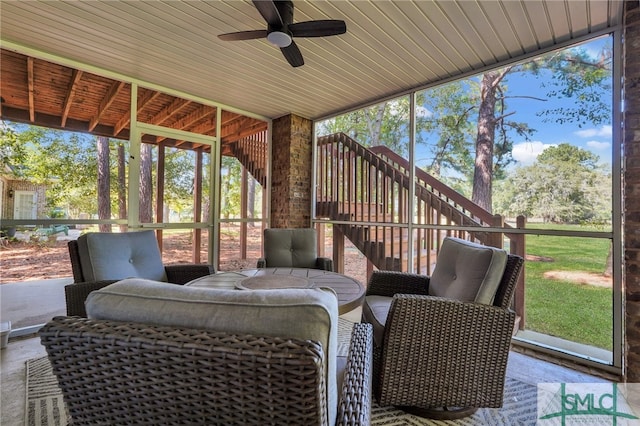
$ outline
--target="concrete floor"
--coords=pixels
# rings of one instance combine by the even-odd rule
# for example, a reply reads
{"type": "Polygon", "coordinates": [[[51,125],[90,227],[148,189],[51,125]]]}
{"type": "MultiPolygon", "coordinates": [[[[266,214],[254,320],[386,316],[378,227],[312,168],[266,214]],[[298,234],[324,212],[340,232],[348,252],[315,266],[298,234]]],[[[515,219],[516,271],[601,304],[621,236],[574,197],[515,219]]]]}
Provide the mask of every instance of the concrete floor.
{"type": "Polygon", "coordinates": [[[56,315],[66,315],[66,308],[64,292],[64,286],[73,282],[72,278],[57,279],[9,283],[0,285],[0,322],[11,321],[12,325],[12,331],[7,348],[0,350],[0,382],[2,395],[0,401],[0,425],[5,426],[23,425],[25,413],[25,364],[26,360],[47,355],[44,348],[34,333],[40,325],[48,321],[56,315]],[[27,334],[21,337],[15,337],[23,333],[27,334]]]}
{"type": "Polygon", "coordinates": [[[1,322],[11,321],[13,330],[44,323],[57,315],[66,315],[66,308],[64,290],[64,286],[73,282],[72,278],[54,279],[0,284],[0,318],[1,322]]]}

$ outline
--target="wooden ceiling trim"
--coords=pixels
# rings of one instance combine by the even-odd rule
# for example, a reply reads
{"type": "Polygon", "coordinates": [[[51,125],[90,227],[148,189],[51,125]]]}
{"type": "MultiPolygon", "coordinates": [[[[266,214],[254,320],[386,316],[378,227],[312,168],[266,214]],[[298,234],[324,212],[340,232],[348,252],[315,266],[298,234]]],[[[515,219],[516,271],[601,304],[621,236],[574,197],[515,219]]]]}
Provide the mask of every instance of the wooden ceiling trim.
{"type": "Polygon", "coordinates": [[[83,71],[75,69],[74,68],[73,72],[69,90],[65,98],[63,111],[62,113],[61,126],[65,127],[68,116],[78,84],[83,75],[83,71]]]}
{"type": "Polygon", "coordinates": [[[105,112],[113,102],[118,94],[122,89],[125,85],[125,83],[120,81],[115,81],[111,86],[109,90],[103,99],[97,111],[95,116],[90,120],[89,125],[89,131],[93,131],[94,128],[98,125],[100,118],[105,112]]]}
{"type": "Polygon", "coordinates": [[[32,124],[35,120],[34,90],[34,60],[32,57],[28,57],[27,60],[28,87],[28,93],[29,115],[29,119],[32,124]]]}

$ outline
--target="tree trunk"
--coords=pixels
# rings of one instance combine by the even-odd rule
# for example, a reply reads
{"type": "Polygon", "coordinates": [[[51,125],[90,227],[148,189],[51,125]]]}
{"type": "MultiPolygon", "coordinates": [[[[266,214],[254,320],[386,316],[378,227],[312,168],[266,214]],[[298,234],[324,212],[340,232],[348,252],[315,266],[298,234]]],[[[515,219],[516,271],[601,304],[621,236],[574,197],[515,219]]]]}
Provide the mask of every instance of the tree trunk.
{"type": "MultiPolygon", "coordinates": [[[[97,137],[97,150],[98,172],[97,182],[98,192],[98,218],[101,220],[107,220],[111,219],[110,190],[110,169],[109,146],[109,139],[105,137],[97,137]]],[[[111,225],[107,224],[99,224],[99,232],[111,232],[111,225]]]]}
{"type": "Polygon", "coordinates": [[[367,125],[369,133],[371,138],[370,142],[370,146],[376,146],[380,145],[380,139],[382,131],[383,120],[386,107],[386,102],[381,104],[371,107],[370,111],[376,112],[373,117],[368,114],[368,111],[364,114],[367,121],[367,125]]]}
{"type": "Polygon", "coordinates": [[[152,150],[150,144],[143,143],[141,146],[140,168],[139,219],[141,223],[152,223],[152,150]]]}
{"type": "MultiPolygon", "coordinates": [[[[127,219],[127,199],[126,176],[125,147],[121,142],[118,146],[117,156],[118,166],[118,174],[117,178],[118,186],[118,219],[127,219]]],[[[127,232],[127,225],[120,225],[120,232],[127,232]]]]}
{"type": "Polygon", "coordinates": [[[473,184],[472,201],[489,212],[492,212],[492,189],[493,157],[495,134],[495,116],[496,90],[501,76],[500,72],[492,71],[484,74],[481,83],[481,101],[479,109],[478,124],[478,129],[476,143],[476,151],[473,184]]]}

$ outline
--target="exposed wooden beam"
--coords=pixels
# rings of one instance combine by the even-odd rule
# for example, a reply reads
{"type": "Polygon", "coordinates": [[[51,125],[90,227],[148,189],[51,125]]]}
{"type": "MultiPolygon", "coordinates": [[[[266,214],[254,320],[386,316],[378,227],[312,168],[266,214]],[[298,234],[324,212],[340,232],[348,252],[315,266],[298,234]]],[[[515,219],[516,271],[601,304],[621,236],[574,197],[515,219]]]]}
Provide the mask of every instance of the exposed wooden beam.
{"type": "MultiPolygon", "coordinates": [[[[137,115],[141,112],[145,106],[162,94],[158,91],[146,90],[138,101],[137,115]]],[[[118,135],[124,128],[130,124],[130,117],[131,119],[130,108],[117,123],[114,127],[114,135],[118,135]]]]}
{"type": "Polygon", "coordinates": [[[65,127],[68,116],[73,100],[78,84],[83,74],[83,71],[75,69],[73,71],[69,89],[65,98],[61,121],[61,126],[65,127]]]}
{"type": "MultiPolygon", "coordinates": [[[[65,128],[60,125],[60,116],[36,112],[35,119],[38,126],[68,131],[75,131],[88,133],[88,122],[71,118],[68,118],[65,128]]],[[[21,109],[10,107],[4,105],[2,111],[2,118],[8,120],[27,124],[31,123],[29,119],[29,112],[25,109],[21,109]]],[[[100,136],[113,137],[113,127],[104,125],[98,125],[90,132],[94,135],[100,136]]],[[[116,138],[128,141],[129,135],[128,130],[126,130],[116,138]]]]}
{"type": "Polygon", "coordinates": [[[191,103],[191,101],[179,98],[175,98],[172,102],[164,108],[149,121],[149,124],[160,125],[177,113],[182,109],[191,103]]]}
{"type": "Polygon", "coordinates": [[[248,124],[244,126],[239,127],[235,132],[231,132],[227,134],[222,136],[222,143],[226,144],[237,141],[242,138],[250,136],[263,131],[267,130],[267,123],[258,120],[253,124],[248,124]]]}
{"type": "MultiPolygon", "coordinates": [[[[204,105],[202,106],[188,114],[188,115],[172,123],[171,122],[171,127],[175,129],[186,130],[195,123],[201,120],[210,115],[215,116],[216,108],[204,105]]],[[[167,138],[162,137],[158,137],[158,142],[162,141],[167,138]]]]}
{"type": "Polygon", "coordinates": [[[34,91],[34,61],[33,57],[27,57],[27,68],[28,90],[29,114],[29,118],[32,123],[35,121],[34,91]]]}
{"type": "Polygon", "coordinates": [[[111,86],[105,96],[102,100],[97,111],[95,116],[90,120],[89,125],[89,131],[93,131],[99,122],[100,118],[113,102],[117,96],[120,91],[125,87],[125,83],[120,81],[115,81],[111,86]]]}

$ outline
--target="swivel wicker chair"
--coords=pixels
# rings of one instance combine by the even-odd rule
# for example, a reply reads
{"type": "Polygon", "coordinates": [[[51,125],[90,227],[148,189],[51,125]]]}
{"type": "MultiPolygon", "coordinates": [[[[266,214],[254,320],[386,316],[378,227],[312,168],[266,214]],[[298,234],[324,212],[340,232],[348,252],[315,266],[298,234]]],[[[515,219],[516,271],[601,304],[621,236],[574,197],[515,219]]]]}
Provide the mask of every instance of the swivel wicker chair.
{"type": "Polygon", "coordinates": [[[155,232],[150,230],[136,232],[118,233],[89,233],[81,235],[77,240],[69,241],[68,246],[74,279],[74,283],[66,286],[65,291],[67,315],[72,316],[86,316],[84,303],[89,293],[124,278],[136,277],[178,284],[184,284],[192,280],[215,272],[212,265],[202,264],[189,264],[163,265],[159,248],[155,236],[155,232]]]}
{"type": "Polygon", "coordinates": [[[41,329],[40,335],[62,392],[72,425],[119,424],[154,425],[275,425],[288,424],[311,425],[369,425],[371,397],[372,329],[370,324],[354,324],[348,354],[342,361],[338,349],[338,313],[335,293],[320,289],[254,290],[215,290],[173,285],[137,279],[127,279],[93,292],[87,298],[87,317],[56,317],[41,329]]]}
{"type": "Polygon", "coordinates": [[[309,268],[333,271],[333,261],[329,258],[317,256],[317,235],[315,230],[311,228],[288,229],[280,228],[270,228],[264,230],[264,249],[265,257],[258,259],[257,268],[274,267],[282,267],[309,268]]]}
{"type": "Polygon", "coordinates": [[[393,405],[420,416],[441,419],[452,419],[470,415],[479,407],[502,407],[507,359],[516,316],[509,308],[524,259],[500,250],[453,238],[444,238],[432,276],[386,271],[376,271],[371,275],[363,308],[362,321],[374,324],[374,395],[382,406],[393,405]]]}

